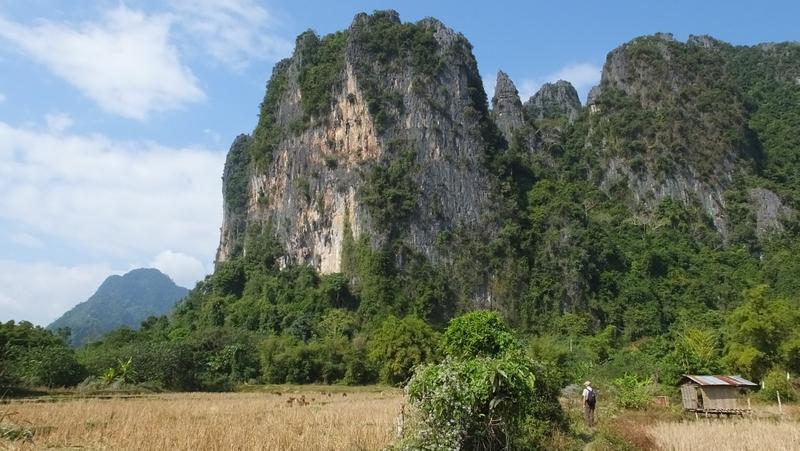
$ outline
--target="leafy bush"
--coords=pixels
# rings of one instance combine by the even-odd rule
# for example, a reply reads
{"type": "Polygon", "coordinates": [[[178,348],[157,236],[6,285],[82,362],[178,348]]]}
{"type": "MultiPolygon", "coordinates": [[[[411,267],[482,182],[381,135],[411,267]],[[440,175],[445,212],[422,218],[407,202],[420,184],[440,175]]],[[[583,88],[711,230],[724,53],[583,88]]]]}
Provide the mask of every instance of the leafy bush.
{"type": "Polygon", "coordinates": [[[486,357],[464,360],[451,358],[440,364],[426,366],[417,371],[409,384],[409,396],[413,405],[420,409],[423,423],[416,432],[416,444],[427,449],[503,449],[522,426],[526,418],[525,409],[528,400],[533,394],[535,379],[525,360],[507,356],[499,359],[486,357]]]}
{"type": "Polygon", "coordinates": [[[444,362],[418,367],[407,387],[410,402],[417,412],[397,447],[401,449],[449,449],[461,450],[536,449],[543,446],[554,429],[563,425],[563,414],[557,400],[558,388],[546,382],[546,372],[528,358],[497,314],[492,312],[474,312],[453,320],[445,333],[446,339],[442,347],[448,355],[444,362]],[[537,381],[537,371],[545,377],[543,381],[537,381]]]}
{"type": "Polygon", "coordinates": [[[717,346],[717,334],[711,330],[690,327],[677,335],[671,343],[672,349],[664,358],[660,359],[660,377],[659,381],[671,384],[677,384],[683,374],[719,374],[725,372],[720,357],[720,352],[717,346]]]}
{"type": "Polygon", "coordinates": [[[468,313],[453,319],[442,337],[441,347],[444,354],[457,358],[465,358],[483,356],[497,356],[518,346],[517,341],[497,312],[481,310],[468,313]]]}
{"type": "Polygon", "coordinates": [[[641,379],[632,374],[626,374],[625,376],[615,379],[612,383],[615,389],[616,401],[617,405],[622,408],[635,409],[643,409],[649,404],[651,397],[652,382],[650,378],[645,378],[641,379]]]}
{"type": "Polygon", "coordinates": [[[115,367],[110,367],[100,375],[101,380],[106,384],[111,384],[115,382],[126,383],[130,381],[132,377],[132,373],[131,369],[132,365],[132,357],[125,361],[118,359],[118,365],[115,367]]]}

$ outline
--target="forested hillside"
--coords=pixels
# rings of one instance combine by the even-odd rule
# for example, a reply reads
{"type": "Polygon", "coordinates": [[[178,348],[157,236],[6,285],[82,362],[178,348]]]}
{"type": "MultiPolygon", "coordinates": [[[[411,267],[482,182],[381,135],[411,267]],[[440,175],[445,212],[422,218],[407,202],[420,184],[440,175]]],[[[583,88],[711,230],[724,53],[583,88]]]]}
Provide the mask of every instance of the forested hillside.
{"type": "Polygon", "coordinates": [[[107,278],[90,298],[69,310],[47,327],[51,331],[66,334],[68,342],[76,348],[97,339],[111,331],[124,326],[135,329],[146,319],[151,316],[160,316],[169,313],[175,306],[190,290],[178,286],[167,276],[154,268],[139,268],[120,276],[114,275],[107,278]]]}
{"type": "Polygon", "coordinates": [[[800,233],[796,211],[800,205],[800,44],[790,43],[737,47],[703,36],[680,42],[665,34],[636,38],[609,53],[600,84],[582,107],[569,83],[548,84],[530,100],[520,99],[511,80],[501,72],[491,110],[467,39],[432,19],[404,24],[393,11],[357,16],[349,29],[322,38],[309,31],[299,37],[294,55],[275,66],[253,135],[236,138],[224,172],[225,217],[215,273],[199,283],[170,316],[146,320],[139,332],[120,330],[81,350],[78,358],[95,375],[131,357],[135,379],[181,389],[224,389],[243,382],[403,383],[415,364],[439,358],[439,333],[453,315],[480,307],[497,310],[526,340],[529,352],[539,360],[557,364],[564,383],[597,374],[613,377],[633,371],[673,385],[681,373],[736,372],[759,381],[771,371],[800,371],[800,233]]]}

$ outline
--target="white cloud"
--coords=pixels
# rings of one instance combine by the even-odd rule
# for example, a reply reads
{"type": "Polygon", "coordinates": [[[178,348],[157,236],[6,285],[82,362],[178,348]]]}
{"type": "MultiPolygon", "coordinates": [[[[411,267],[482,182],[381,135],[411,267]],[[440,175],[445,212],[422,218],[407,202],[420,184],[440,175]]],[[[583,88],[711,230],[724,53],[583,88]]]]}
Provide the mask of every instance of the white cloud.
{"type": "Polygon", "coordinates": [[[216,145],[220,144],[222,137],[217,131],[210,129],[203,129],[203,134],[210,139],[212,143],[216,145]]]}
{"type": "Polygon", "coordinates": [[[30,27],[0,17],[0,36],[14,43],[18,49],[78,89],[107,111],[121,116],[143,121],[153,113],[177,109],[188,103],[204,100],[205,96],[191,70],[180,62],[178,51],[169,41],[170,19],[168,15],[148,15],[120,6],[105,13],[102,23],[85,23],[78,25],[42,21],[30,27]]]}
{"type": "Polygon", "coordinates": [[[45,121],[48,131],[54,134],[59,134],[65,131],[72,126],[74,122],[70,115],[63,113],[55,113],[51,114],[47,114],[45,117],[45,121]]]}
{"type": "Polygon", "coordinates": [[[268,60],[276,60],[288,55],[292,48],[292,43],[275,34],[272,30],[278,24],[270,12],[253,0],[170,0],[176,22],[190,34],[192,38],[202,44],[206,52],[216,60],[236,69],[242,69],[251,59],[268,60]]]}
{"type": "Polygon", "coordinates": [[[26,320],[39,325],[46,326],[75,305],[88,299],[107,276],[120,272],[101,264],[70,266],[61,266],[48,263],[20,263],[0,259],[0,321],[13,320],[17,321],[26,320]]]}
{"type": "Polygon", "coordinates": [[[221,176],[225,153],[193,148],[170,148],[151,143],[112,141],[100,135],[63,134],[26,128],[16,128],[0,121],[0,211],[0,220],[10,221],[15,229],[23,229],[29,233],[58,238],[71,245],[124,261],[143,262],[167,248],[203,261],[211,262],[218,238],[218,228],[221,222],[221,176]]]}
{"type": "Polygon", "coordinates": [[[8,241],[13,243],[31,248],[44,248],[44,243],[40,239],[28,233],[22,232],[17,233],[13,233],[8,236],[8,241]]]}
{"type": "Polygon", "coordinates": [[[493,76],[489,77],[485,77],[483,80],[484,89],[487,95],[489,102],[491,108],[491,101],[494,95],[496,84],[497,79],[493,76]]]}
{"type": "MultiPolygon", "coordinates": [[[[67,133],[57,120],[49,120],[46,128],[14,127],[0,121],[0,218],[14,228],[26,230],[6,236],[7,241],[34,248],[44,245],[40,236],[54,237],[73,247],[86,249],[86,253],[102,260],[121,262],[130,269],[148,262],[171,276],[177,283],[190,288],[210,270],[221,221],[221,175],[225,153],[193,148],[170,148],[151,143],[114,141],[100,135],[82,135],[67,133]]],[[[0,320],[23,319],[46,325],[77,303],[87,299],[108,275],[124,272],[115,270],[108,264],[64,266],[47,262],[23,263],[0,259],[0,320]]]]}
{"type": "Polygon", "coordinates": [[[179,252],[174,252],[170,250],[165,250],[157,255],[149,265],[158,269],[172,278],[175,283],[186,288],[193,288],[196,282],[204,278],[210,271],[206,268],[202,262],[195,258],[179,252]]]}
{"type": "Polygon", "coordinates": [[[586,95],[591,87],[599,83],[602,70],[602,67],[592,63],[586,62],[581,63],[576,63],[567,65],[552,73],[541,77],[523,80],[518,86],[521,99],[524,102],[537,92],[544,83],[553,82],[560,80],[565,80],[570,82],[577,90],[581,98],[585,100],[586,95]]]}

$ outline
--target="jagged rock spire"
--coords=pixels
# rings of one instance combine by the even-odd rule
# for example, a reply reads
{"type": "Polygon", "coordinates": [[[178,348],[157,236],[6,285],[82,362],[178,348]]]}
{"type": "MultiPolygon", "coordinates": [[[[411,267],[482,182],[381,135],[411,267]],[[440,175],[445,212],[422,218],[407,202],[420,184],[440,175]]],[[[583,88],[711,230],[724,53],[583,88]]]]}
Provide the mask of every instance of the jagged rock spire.
{"type": "Polygon", "coordinates": [[[502,71],[498,71],[494,95],[492,101],[492,115],[495,122],[505,138],[510,143],[513,131],[524,123],[522,104],[516,87],[507,74],[502,71]]]}

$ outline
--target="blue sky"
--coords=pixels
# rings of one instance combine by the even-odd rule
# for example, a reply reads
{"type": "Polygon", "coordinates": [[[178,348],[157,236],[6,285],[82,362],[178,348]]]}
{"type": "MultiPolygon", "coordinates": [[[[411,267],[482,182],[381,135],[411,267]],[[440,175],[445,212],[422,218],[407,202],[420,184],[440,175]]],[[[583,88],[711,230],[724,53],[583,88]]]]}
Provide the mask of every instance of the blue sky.
{"type": "Polygon", "coordinates": [[[471,40],[487,90],[492,91],[497,70],[507,71],[525,98],[545,82],[562,78],[574,82],[582,98],[597,81],[607,52],[638,35],[669,31],[683,41],[690,34],[707,34],[738,45],[799,39],[796,20],[800,15],[799,2],[688,1],[654,2],[637,1],[599,2],[336,1],[182,0],[149,1],[93,0],[0,0],[0,321],[25,319],[44,326],[76,303],[86,299],[106,276],[142,266],[157,266],[182,285],[190,287],[211,269],[221,220],[221,171],[228,145],[238,133],[252,131],[266,81],[276,60],[289,55],[296,35],[309,28],[324,34],[348,27],[356,12],[392,8],[407,22],[433,15],[471,40]]]}

